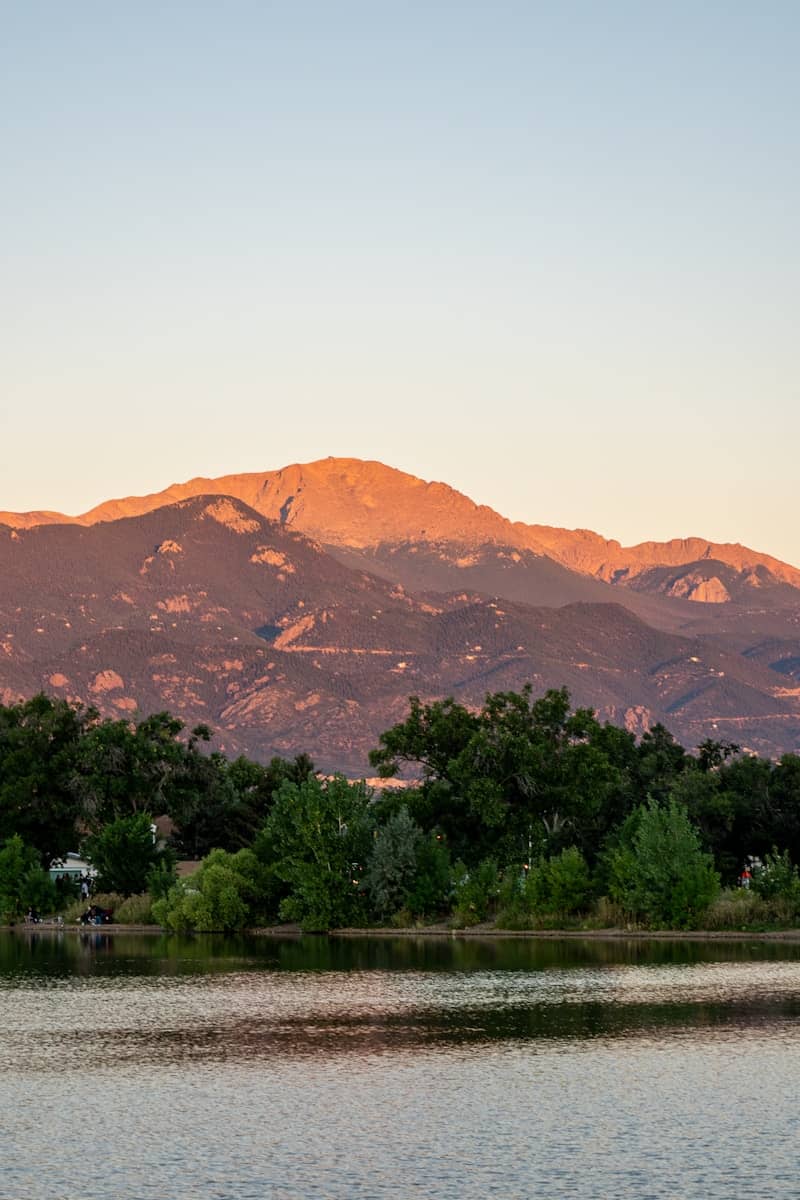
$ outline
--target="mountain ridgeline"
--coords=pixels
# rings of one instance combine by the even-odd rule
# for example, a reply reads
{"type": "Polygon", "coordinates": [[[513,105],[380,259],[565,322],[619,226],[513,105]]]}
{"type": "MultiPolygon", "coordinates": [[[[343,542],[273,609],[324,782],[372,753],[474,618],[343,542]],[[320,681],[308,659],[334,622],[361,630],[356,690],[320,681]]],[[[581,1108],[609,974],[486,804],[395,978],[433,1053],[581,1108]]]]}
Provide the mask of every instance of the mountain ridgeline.
{"type": "Polygon", "coordinates": [[[264,758],[310,751],[322,768],[362,775],[379,733],[404,716],[411,693],[429,700],[448,695],[476,707],[490,690],[567,686],[575,701],[639,734],[663,721],[691,748],[706,738],[727,738],[768,757],[800,748],[800,571],[756,551],[694,539],[626,548],[589,533],[513,523],[442,484],[431,484],[376,463],[330,459],[268,473],[193,480],[154,495],[109,502],[75,519],[52,513],[0,514],[0,701],[7,704],[42,690],[116,716],[170,710],[187,723],[205,722],[217,729],[220,749],[264,758]]]}

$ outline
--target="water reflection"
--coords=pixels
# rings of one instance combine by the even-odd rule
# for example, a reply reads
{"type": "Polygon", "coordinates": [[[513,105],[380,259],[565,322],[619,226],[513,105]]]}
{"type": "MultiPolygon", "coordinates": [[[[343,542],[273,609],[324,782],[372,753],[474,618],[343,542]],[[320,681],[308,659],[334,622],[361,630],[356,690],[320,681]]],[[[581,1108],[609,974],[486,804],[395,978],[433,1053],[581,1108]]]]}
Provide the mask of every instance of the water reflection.
{"type": "Polygon", "coordinates": [[[376,1200],[381,1197],[485,1200],[486,1195],[551,1198],[769,1196],[796,1195],[793,1098],[800,1061],[800,946],[774,943],[416,939],[225,938],[33,931],[0,936],[0,1191],[14,1200],[165,1198],[376,1200]]]}
{"type": "Polygon", "coordinates": [[[793,944],[741,943],[554,941],[431,939],[276,939],[35,932],[0,938],[0,1003],[5,994],[5,1028],[17,1037],[0,1042],[0,1067],[48,1070],[53,1061],[108,1067],[146,1057],[152,1063],[260,1061],[278,1057],[341,1056],[509,1041],[574,1041],[674,1035],[689,1030],[748,1030],[794,1022],[800,1014],[800,948],[793,944]]]}
{"type": "Polygon", "coordinates": [[[8,978],[19,974],[68,977],[75,974],[112,975],[155,975],[247,970],[312,971],[541,971],[603,965],[655,966],[660,965],[688,966],[705,962],[800,962],[800,942],[712,941],[625,939],[557,939],[413,937],[338,938],[193,935],[23,929],[0,935],[0,988],[8,978]]]}

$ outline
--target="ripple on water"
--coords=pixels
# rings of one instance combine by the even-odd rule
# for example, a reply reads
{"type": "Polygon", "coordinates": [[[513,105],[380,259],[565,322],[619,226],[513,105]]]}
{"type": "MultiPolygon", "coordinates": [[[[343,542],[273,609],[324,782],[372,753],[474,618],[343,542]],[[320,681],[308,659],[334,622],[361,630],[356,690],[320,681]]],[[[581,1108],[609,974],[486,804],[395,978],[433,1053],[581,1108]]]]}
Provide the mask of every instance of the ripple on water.
{"type": "Polygon", "coordinates": [[[480,970],[416,969],[404,950],[403,970],[288,970],[233,960],[229,970],[147,968],[76,974],[18,969],[0,976],[0,1193],[11,1200],[207,1197],[459,1197],[750,1197],[795,1195],[794,1113],[800,1052],[800,965],[796,958],[644,964],[626,962],[520,969],[517,961],[480,970]]]}

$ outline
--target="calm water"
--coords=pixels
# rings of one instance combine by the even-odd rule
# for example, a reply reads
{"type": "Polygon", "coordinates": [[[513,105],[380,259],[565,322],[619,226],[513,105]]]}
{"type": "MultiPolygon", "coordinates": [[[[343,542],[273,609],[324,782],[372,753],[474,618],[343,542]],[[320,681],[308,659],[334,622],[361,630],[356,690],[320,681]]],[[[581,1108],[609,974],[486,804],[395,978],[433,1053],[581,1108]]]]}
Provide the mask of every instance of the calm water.
{"type": "Polygon", "coordinates": [[[309,939],[288,941],[44,933],[0,934],[0,1197],[4,1200],[172,1200],[176,1198],[343,1198],[632,1197],[800,1197],[800,945],[309,939]]]}

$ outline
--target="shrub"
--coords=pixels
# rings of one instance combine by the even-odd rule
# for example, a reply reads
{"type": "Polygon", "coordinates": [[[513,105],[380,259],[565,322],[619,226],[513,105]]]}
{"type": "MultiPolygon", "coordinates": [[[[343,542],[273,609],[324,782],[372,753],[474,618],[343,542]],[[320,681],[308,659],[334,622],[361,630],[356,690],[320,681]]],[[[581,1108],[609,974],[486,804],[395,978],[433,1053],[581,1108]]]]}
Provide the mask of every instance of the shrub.
{"type": "Polygon", "coordinates": [[[782,896],[765,898],[753,891],[741,888],[724,889],[708,908],[702,918],[702,927],[709,930],[756,930],[777,926],[790,926],[795,922],[798,911],[797,904],[782,896]]]}
{"type": "Polygon", "coordinates": [[[622,926],[625,922],[624,910],[608,896],[601,896],[596,901],[593,911],[593,923],[599,928],[614,928],[622,926]]]}
{"type": "Polygon", "coordinates": [[[164,856],[150,867],[145,877],[146,889],[152,899],[160,899],[166,896],[177,880],[175,860],[170,856],[164,856]]]}
{"type": "Polygon", "coordinates": [[[241,850],[234,855],[222,850],[214,850],[203,861],[199,870],[188,879],[178,881],[170,890],[167,895],[153,902],[152,914],[155,921],[170,929],[206,932],[238,930],[256,922],[261,914],[263,868],[251,850],[241,850]]]}
{"type": "Polygon", "coordinates": [[[499,929],[520,930],[532,929],[535,925],[535,918],[530,906],[527,889],[527,878],[523,869],[515,866],[505,871],[499,888],[496,924],[499,929]]]}
{"type": "Polygon", "coordinates": [[[580,850],[574,846],[564,850],[560,855],[547,860],[543,867],[544,880],[543,897],[545,910],[556,914],[571,915],[586,908],[591,892],[591,883],[588,866],[580,850]]]}
{"type": "Polygon", "coordinates": [[[114,921],[121,924],[134,924],[147,925],[156,924],[152,911],[153,897],[146,892],[141,894],[128,896],[114,912],[114,921]]]}
{"type": "Polygon", "coordinates": [[[540,858],[526,874],[512,868],[507,874],[501,889],[498,923],[503,928],[525,929],[533,927],[547,917],[552,922],[569,918],[588,908],[591,892],[591,881],[588,867],[580,850],[573,845],[550,859],[540,858]]]}
{"type": "Polygon", "coordinates": [[[491,906],[499,894],[499,875],[496,863],[492,860],[485,860],[470,871],[460,862],[456,864],[454,881],[455,905],[451,923],[456,927],[468,927],[487,920],[491,906]]]}
{"type": "Polygon", "coordinates": [[[782,855],[778,853],[777,848],[773,848],[772,853],[766,855],[762,868],[754,870],[751,884],[753,892],[765,899],[782,898],[800,908],[800,879],[797,868],[792,864],[788,851],[784,851],[782,855]]]}
{"type": "Polygon", "coordinates": [[[309,867],[296,873],[291,893],[280,902],[279,909],[280,920],[299,923],[304,932],[323,933],[332,928],[343,927],[353,920],[356,899],[354,883],[350,883],[353,894],[348,893],[346,882],[325,878],[309,867]]]}
{"type": "Polygon", "coordinates": [[[58,904],[58,892],[54,882],[47,871],[38,866],[28,872],[23,884],[23,907],[26,912],[31,909],[40,914],[50,914],[56,911],[58,904]]]}

